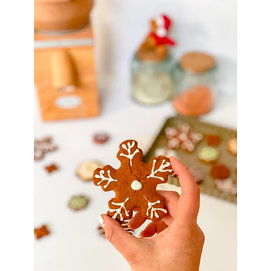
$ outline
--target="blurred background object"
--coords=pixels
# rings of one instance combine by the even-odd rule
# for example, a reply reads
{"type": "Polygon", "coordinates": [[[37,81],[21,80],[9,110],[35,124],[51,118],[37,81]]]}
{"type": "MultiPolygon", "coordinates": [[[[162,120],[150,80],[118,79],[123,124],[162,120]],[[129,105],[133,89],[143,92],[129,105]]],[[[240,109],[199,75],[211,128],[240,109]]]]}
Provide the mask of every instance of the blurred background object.
{"type": "Polygon", "coordinates": [[[172,68],[173,60],[171,57],[167,46],[174,46],[175,42],[169,37],[169,32],[172,22],[170,18],[167,15],[163,14],[156,17],[150,21],[150,30],[148,34],[137,50],[132,61],[132,94],[134,99],[140,103],[152,105],[160,103],[165,101],[172,97],[174,90],[174,83],[172,77],[172,68]]]}
{"type": "Polygon", "coordinates": [[[89,21],[89,13],[93,6],[93,0],[34,0],[34,26],[36,30],[41,31],[68,31],[77,29],[86,25],[89,21]]]}
{"type": "Polygon", "coordinates": [[[43,120],[48,121],[74,118],[91,117],[99,115],[99,106],[98,95],[96,85],[96,79],[94,59],[93,38],[92,26],[89,22],[89,13],[93,5],[93,1],[79,0],[37,0],[35,3],[35,61],[34,65],[35,69],[35,81],[37,88],[42,116],[43,120]]]}

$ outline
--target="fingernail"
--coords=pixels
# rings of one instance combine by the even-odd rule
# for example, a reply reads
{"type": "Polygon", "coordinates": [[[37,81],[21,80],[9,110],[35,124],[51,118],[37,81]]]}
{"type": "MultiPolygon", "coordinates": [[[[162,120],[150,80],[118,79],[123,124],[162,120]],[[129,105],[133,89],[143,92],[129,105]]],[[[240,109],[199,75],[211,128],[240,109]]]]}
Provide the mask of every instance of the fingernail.
{"type": "Polygon", "coordinates": [[[98,221],[103,228],[104,225],[104,220],[102,216],[100,214],[98,217],[98,221]]]}

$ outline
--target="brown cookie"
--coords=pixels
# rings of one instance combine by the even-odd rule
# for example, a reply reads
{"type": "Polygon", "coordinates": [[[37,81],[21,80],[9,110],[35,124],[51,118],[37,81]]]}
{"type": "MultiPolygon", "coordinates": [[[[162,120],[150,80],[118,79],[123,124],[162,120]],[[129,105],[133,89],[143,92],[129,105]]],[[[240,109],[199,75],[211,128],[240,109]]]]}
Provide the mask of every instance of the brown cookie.
{"type": "Polygon", "coordinates": [[[210,134],[206,134],[208,135],[205,135],[205,137],[207,145],[212,146],[216,146],[220,144],[221,139],[219,135],[210,134]]]}
{"type": "Polygon", "coordinates": [[[213,165],[211,169],[210,174],[213,178],[218,179],[226,179],[230,176],[230,172],[229,168],[224,165],[220,164],[218,165],[213,165]]]}
{"type": "Polygon", "coordinates": [[[207,71],[215,67],[216,62],[214,58],[214,57],[211,56],[207,54],[199,52],[190,52],[185,54],[184,54],[182,58],[181,57],[180,65],[184,70],[189,71],[193,73],[202,73],[207,71]]]}
{"type": "Polygon", "coordinates": [[[94,185],[101,186],[104,191],[115,191],[115,197],[108,202],[109,208],[108,215],[120,222],[124,226],[129,222],[133,215],[133,210],[137,209],[141,214],[142,216],[155,222],[160,221],[167,213],[167,211],[163,197],[159,196],[156,192],[156,186],[160,183],[166,183],[169,175],[173,173],[169,159],[163,156],[155,157],[146,165],[142,160],[143,154],[142,150],[138,148],[138,143],[134,140],[126,140],[120,144],[119,151],[117,155],[121,165],[117,170],[108,165],[102,168],[96,169],[93,176],[94,185]]]}
{"type": "Polygon", "coordinates": [[[227,147],[228,151],[234,155],[237,155],[237,138],[233,138],[227,141],[227,147]]]}
{"type": "Polygon", "coordinates": [[[45,236],[50,234],[50,233],[46,225],[43,225],[39,228],[34,228],[34,234],[37,240],[38,239],[39,239],[45,236]]]}
{"type": "Polygon", "coordinates": [[[48,136],[41,139],[35,139],[34,142],[34,160],[36,161],[40,160],[44,157],[46,153],[55,151],[56,149],[57,151],[57,147],[54,143],[53,145],[52,138],[48,136]]]}
{"type": "Polygon", "coordinates": [[[49,173],[51,173],[59,169],[59,167],[55,164],[51,164],[47,166],[45,166],[45,170],[49,173]]]}
{"type": "Polygon", "coordinates": [[[103,144],[107,142],[108,142],[108,141],[110,138],[109,134],[108,134],[104,132],[102,132],[98,133],[94,134],[94,135],[93,139],[95,143],[99,144],[103,144]]]}

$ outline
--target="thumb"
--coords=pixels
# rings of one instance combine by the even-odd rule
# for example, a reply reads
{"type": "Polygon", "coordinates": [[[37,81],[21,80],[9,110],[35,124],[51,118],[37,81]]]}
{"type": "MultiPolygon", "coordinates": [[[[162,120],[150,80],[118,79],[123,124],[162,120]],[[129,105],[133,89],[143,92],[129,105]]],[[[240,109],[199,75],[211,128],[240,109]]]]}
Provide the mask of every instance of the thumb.
{"type": "Polygon", "coordinates": [[[107,240],[125,257],[128,262],[132,262],[140,249],[140,245],[141,245],[140,239],[137,238],[123,229],[118,222],[107,215],[102,214],[104,215],[99,216],[99,221],[102,225],[104,229],[107,240]]]}

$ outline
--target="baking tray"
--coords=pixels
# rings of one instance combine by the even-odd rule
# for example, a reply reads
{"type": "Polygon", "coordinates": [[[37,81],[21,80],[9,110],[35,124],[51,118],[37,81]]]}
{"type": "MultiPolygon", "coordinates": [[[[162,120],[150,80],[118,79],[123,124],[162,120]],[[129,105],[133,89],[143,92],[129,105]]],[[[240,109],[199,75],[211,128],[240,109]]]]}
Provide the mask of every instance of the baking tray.
{"type": "MultiPolygon", "coordinates": [[[[215,164],[225,164],[230,170],[230,176],[237,184],[236,164],[237,166],[237,157],[229,152],[226,147],[227,141],[232,138],[237,137],[237,132],[233,130],[203,122],[202,122],[196,117],[188,117],[179,115],[168,119],[167,119],[163,127],[146,154],[145,153],[144,160],[146,163],[152,159],[155,155],[155,151],[159,148],[165,148],[167,144],[167,139],[165,135],[165,129],[168,127],[176,128],[179,124],[186,123],[190,126],[192,131],[200,133],[204,135],[209,134],[215,134],[220,136],[221,140],[219,145],[214,147],[219,150],[219,158],[215,164]]],[[[200,161],[197,157],[198,150],[207,145],[205,137],[196,147],[192,154],[182,150],[176,150],[176,158],[177,158],[188,167],[193,166],[200,167],[204,173],[204,180],[198,184],[201,192],[222,199],[235,203],[237,203],[237,196],[235,195],[227,194],[220,191],[216,188],[214,180],[210,175],[210,171],[213,164],[207,164],[200,161]]],[[[169,178],[168,183],[180,186],[177,178],[169,178]]]]}

